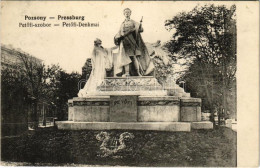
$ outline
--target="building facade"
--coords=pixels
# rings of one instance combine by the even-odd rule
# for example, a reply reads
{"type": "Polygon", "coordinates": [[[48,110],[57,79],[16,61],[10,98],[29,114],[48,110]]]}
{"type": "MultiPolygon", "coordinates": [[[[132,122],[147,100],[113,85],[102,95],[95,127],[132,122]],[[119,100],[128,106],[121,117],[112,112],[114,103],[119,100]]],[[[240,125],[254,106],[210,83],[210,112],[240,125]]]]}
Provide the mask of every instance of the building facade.
{"type": "MultiPolygon", "coordinates": [[[[21,73],[21,68],[25,68],[25,65],[23,59],[28,62],[34,64],[42,64],[42,60],[27,53],[26,53],[19,49],[15,49],[11,46],[1,45],[1,128],[2,136],[17,135],[22,133],[28,129],[28,123],[30,123],[30,115],[32,112],[32,104],[30,100],[30,95],[21,83],[24,82],[20,79],[21,73]]],[[[46,103],[40,102],[37,109],[40,119],[46,119],[46,115],[45,117],[40,116],[47,113],[48,108],[45,107],[46,103]]]]}

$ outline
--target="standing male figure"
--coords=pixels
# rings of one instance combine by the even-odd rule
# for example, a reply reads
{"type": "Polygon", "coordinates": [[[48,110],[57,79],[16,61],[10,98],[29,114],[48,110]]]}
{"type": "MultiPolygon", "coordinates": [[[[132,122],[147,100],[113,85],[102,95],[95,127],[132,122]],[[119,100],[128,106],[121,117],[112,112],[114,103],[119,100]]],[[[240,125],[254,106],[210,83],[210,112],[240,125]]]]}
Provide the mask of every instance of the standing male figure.
{"type": "Polygon", "coordinates": [[[151,61],[150,58],[148,51],[143,41],[140,33],[144,31],[141,24],[142,20],[141,19],[140,23],[134,21],[134,20],[130,19],[131,14],[131,10],[127,7],[124,11],[125,21],[122,23],[119,31],[114,38],[115,45],[119,45],[119,53],[117,59],[117,67],[115,67],[116,74],[121,73],[124,67],[124,72],[123,77],[129,76],[131,73],[131,76],[138,75],[136,76],[141,76],[145,74],[147,68],[151,61]],[[132,68],[130,71],[130,66],[133,61],[134,67],[134,71],[132,68]]]}

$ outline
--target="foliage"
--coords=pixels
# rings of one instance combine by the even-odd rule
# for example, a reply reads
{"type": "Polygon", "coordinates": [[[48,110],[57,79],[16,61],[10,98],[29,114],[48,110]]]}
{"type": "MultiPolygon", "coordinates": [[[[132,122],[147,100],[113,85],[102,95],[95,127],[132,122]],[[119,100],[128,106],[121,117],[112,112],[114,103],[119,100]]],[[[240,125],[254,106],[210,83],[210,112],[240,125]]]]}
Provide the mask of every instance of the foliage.
{"type": "MultiPolygon", "coordinates": [[[[17,99],[18,102],[26,99],[28,104],[31,104],[33,109],[31,113],[30,112],[30,117],[33,121],[33,127],[38,127],[38,114],[37,107],[38,109],[38,104],[41,100],[42,96],[42,91],[44,86],[43,83],[44,69],[44,65],[33,57],[27,54],[18,51],[17,55],[16,55],[21,62],[19,62],[10,66],[3,68],[4,72],[10,74],[8,75],[2,76],[5,77],[1,80],[4,81],[12,80],[8,83],[5,83],[5,87],[10,88],[10,87],[14,90],[19,89],[23,89],[16,95],[14,95],[9,98],[17,99]]],[[[19,109],[24,109],[23,106],[25,103],[24,104],[20,105],[19,109]]],[[[5,102],[3,106],[8,106],[5,102]]],[[[14,102],[11,105],[17,104],[14,102]]],[[[8,97],[3,97],[6,98],[8,97]]]]}
{"type": "Polygon", "coordinates": [[[49,102],[52,102],[58,110],[57,112],[57,116],[59,120],[65,120],[67,116],[67,105],[68,99],[70,99],[74,97],[77,97],[78,89],[78,82],[80,81],[81,75],[75,72],[69,73],[67,73],[57,65],[51,65],[53,66],[48,66],[46,70],[46,74],[48,77],[49,81],[47,85],[48,90],[52,92],[47,93],[49,100],[49,102]]]}
{"type": "Polygon", "coordinates": [[[164,84],[168,78],[174,76],[175,74],[175,70],[174,72],[176,61],[176,57],[168,51],[168,50],[163,44],[161,47],[161,43],[159,46],[157,43],[161,41],[157,41],[157,42],[152,44],[150,43],[146,43],[146,46],[153,62],[155,67],[155,77],[158,81],[160,84],[164,84]]]}
{"type": "Polygon", "coordinates": [[[27,115],[26,111],[29,99],[28,98],[28,93],[23,82],[25,77],[21,74],[19,73],[17,69],[9,68],[5,68],[1,70],[1,133],[3,136],[8,135],[16,135],[21,133],[28,129],[27,120],[27,115]]]}
{"type": "Polygon", "coordinates": [[[159,83],[164,84],[169,77],[174,75],[175,73],[174,69],[175,67],[174,65],[176,61],[175,62],[175,58],[168,55],[169,63],[167,64],[164,63],[162,59],[162,58],[156,56],[153,58],[153,62],[155,66],[155,77],[158,81],[159,83]]]}
{"type": "MultiPolygon", "coordinates": [[[[191,132],[172,132],[150,131],[127,131],[135,137],[129,140],[129,143],[126,143],[127,148],[131,148],[132,152],[122,152],[117,154],[123,157],[118,158],[112,157],[105,158],[99,155],[101,151],[100,146],[103,143],[95,138],[102,131],[89,131],[85,130],[73,131],[52,130],[48,129],[34,131],[30,131],[26,134],[20,137],[2,139],[2,161],[30,162],[32,165],[41,163],[43,166],[51,163],[57,166],[70,163],[77,164],[93,165],[116,166],[131,166],[152,167],[156,166],[163,167],[188,167],[192,166],[201,167],[220,167],[224,166],[231,167],[236,167],[236,133],[230,129],[222,127],[223,128],[212,130],[194,130],[191,132]]],[[[124,130],[108,130],[111,137],[118,137],[125,132],[124,130]]]]}
{"type": "Polygon", "coordinates": [[[42,98],[46,103],[54,106],[57,110],[57,114],[56,114],[59,120],[65,120],[67,116],[67,100],[77,96],[78,91],[78,87],[77,86],[81,76],[77,73],[76,72],[68,73],[63,70],[59,65],[51,65],[46,67],[45,66],[43,73],[44,74],[43,79],[43,84],[44,86],[42,92],[42,98]]]}
{"type": "MultiPolygon", "coordinates": [[[[178,81],[186,81],[187,88],[192,94],[205,100],[205,108],[213,110],[214,106],[222,107],[227,113],[227,100],[231,91],[235,91],[236,83],[236,22],[235,5],[232,5],[229,9],[225,6],[206,5],[204,6],[197,6],[192,11],[179,13],[179,14],[171,19],[166,21],[165,25],[168,30],[174,29],[174,33],[171,40],[165,45],[171,53],[178,55],[177,59],[183,62],[183,66],[187,68],[178,81]]],[[[233,97],[232,103],[235,103],[235,97],[233,97]]]]}
{"type": "MultiPolygon", "coordinates": [[[[61,120],[66,118],[67,107],[67,103],[68,99],[77,96],[78,89],[77,86],[80,76],[78,73],[67,73],[57,65],[46,66],[40,62],[30,55],[19,52],[17,58],[22,61],[10,66],[2,68],[2,74],[1,79],[3,92],[1,93],[2,99],[2,117],[6,118],[7,116],[11,116],[18,113],[24,114],[25,120],[29,119],[29,122],[33,122],[32,127],[37,128],[39,123],[39,104],[45,103],[44,104],[51,107],[53,111],[57,109],[58,120],[59,118],[61,120]],[[9,112],[9,114],[4,115],[9,112]],[[32,108],[32,110],[28,109],[32,108]]],[[[12,120],[6,120],[4,121],[12,123],[12,120]]]]}
{"type": "Polygon", "coordinates": [[[83,67],[82,68],[82,78],[88,80],[89,77],[92,70],[91,58],[88,58],[85,63],[83,67]]]}
{"type": "Polygon", "coordinates": [[[125,156],[122,156],[122,152],[124,153],[133,151],[133,149],[129,149],[129,145],[130,146],[132,145],[127,144],[126,145],[127,141],[132,140],[134,137],[133,133],[125,132],[121,134],[120,135],[118,141],[113,137],[111,138],[110,134],[102,131],[98,135],[97,133],[96,139],[102,143],[100,146],[100,154],[97,156],[104,157],[121,158],[125,156]],[[114,148],[110,149],[111,147],[111,141],[113,147],[114,148]]]}

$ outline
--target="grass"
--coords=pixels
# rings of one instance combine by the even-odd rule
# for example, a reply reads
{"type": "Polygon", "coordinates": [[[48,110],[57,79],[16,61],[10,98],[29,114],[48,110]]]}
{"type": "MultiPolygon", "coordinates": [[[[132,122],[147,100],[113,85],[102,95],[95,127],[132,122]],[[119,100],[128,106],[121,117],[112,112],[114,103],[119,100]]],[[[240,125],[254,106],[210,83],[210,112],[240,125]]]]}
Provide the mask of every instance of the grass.
{"type": "MultiPolygon", "coordinates": [[[[52,129],[40,129],[35,131],[31,131],[19,137],[6,138],[2,138],[1,146],[2,161],[11,162],[22,162],[18,165],[39,165],[43,166],[58,165],[68,166],[81,165],[128,166],[208,166],[225,166],[232,167],[236,166],[236,142],[237,136],[235,132],[227,128],[221,128],[213,130],[194,130],[191,132],[169,132],[147,131],[127,131],[134,134],[135,138],[126,142],[127,150],[117,153],[113,156],[105,157],[101,157],[101,153],[100,148],[101,142],[96,139],[96,135],[101,131],[89,131],[85,130],[73,131],[68,131],[52,129]]],[[[120,134],[126,131],[120,130],[111,130],[106,132],[111,133],[111,137],[119,137],[120,134]]]]}

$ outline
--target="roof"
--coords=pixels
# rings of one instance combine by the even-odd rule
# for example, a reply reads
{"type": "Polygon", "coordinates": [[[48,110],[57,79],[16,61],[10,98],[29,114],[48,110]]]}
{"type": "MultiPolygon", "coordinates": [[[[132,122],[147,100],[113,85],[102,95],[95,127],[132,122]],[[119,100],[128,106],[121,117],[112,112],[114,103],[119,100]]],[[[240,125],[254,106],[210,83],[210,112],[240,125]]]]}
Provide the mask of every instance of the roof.
{"type": "Polygon", "coordinates": [[[18,49],[13,48],[11,45],[7,45],[1,44],[1,55],[3,50],[4,51],[5,51],[15,56],[20,55],[18,54],[23,54],[29,57],[29,56],[35,59],[36,61],[40,62],[44,61],[34,56],[30,55],[30,54],[25,52],[18,48],[18,49]]]}

